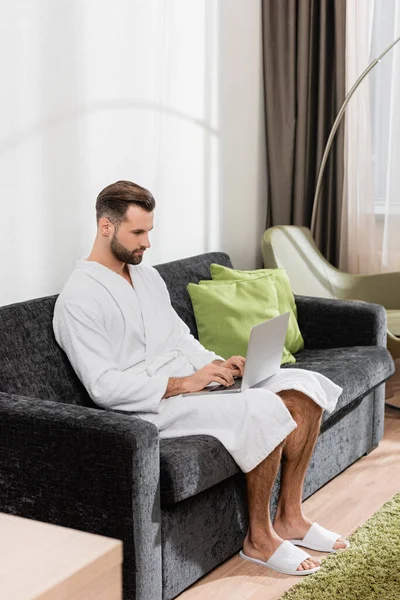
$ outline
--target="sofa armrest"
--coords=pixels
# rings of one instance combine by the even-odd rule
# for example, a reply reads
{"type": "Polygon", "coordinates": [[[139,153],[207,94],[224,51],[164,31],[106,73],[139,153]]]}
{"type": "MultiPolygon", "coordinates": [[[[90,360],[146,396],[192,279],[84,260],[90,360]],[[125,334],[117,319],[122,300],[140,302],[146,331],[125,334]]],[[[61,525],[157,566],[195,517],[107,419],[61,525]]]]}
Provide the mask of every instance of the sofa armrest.
{"type": "Polygon", "coordinates": [[[381,305],[366,303],[361,301],[339,300],[299,296],[295,296],[298,314],[299,327],[304,339],[306,348],[312,349],[357,346],[369,346],[373,345],[386,347],[386,311],[381,305]]]}
{"type": "Polygon", "coordinates": [[[157,428],[150,423],[130,415],[8,394],[0,392],[0,511],[115,538],[123,540],[124,566],[124,598],[161,600],[161,574],[159,472],[159,438],[157,428]]]}

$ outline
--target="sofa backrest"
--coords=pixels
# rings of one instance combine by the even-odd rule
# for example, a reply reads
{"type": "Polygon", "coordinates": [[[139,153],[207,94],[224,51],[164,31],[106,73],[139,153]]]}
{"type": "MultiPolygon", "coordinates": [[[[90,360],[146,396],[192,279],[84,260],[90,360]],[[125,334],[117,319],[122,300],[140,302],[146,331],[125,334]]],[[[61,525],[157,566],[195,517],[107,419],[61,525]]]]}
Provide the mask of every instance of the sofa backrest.
{"type": "MultiPolygon", "coordinates": [[[[0,391],[34,398],[49,399],[59,402],[96,407],[73,370],[66,356],[55,340],[52,327],[52,322],[54,307],[57,296],[50,296],[11,305],[0,307],[0,391]]],[[[189,294],[186,288],[188,283],[210,278],[210,264],[214,262],[227,266],[231,266],[229,258],[225,253],[210,253],[155,266],[165,281],[171,295],[172,304],[177,312],[190,328],[193,334],[198,335],[189,294]]]]}
{"type": "Polygon", "coordinates": [[[34,398],[49,399],[59,402],[95,406],[71,366],[66,356],[56,342],[52,327],[53,310],[57,296],[51,296],[27,301],[0,308],[0,391],[34,398]]]}

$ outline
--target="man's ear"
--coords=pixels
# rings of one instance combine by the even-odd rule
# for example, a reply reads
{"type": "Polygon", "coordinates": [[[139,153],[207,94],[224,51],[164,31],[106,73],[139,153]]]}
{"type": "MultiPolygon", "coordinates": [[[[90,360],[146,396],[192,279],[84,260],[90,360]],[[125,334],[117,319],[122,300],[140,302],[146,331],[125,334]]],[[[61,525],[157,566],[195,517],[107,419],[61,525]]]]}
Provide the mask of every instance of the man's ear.
{"type": "Polygon", "coordinates": [[[108,218],[104,217],[103,217],[99,219],[99,223],[98,228],[99,226],[99,231],[104,237],[108,237],[113,234],[114,229],[114,225],[110,222],[108,218]]]}

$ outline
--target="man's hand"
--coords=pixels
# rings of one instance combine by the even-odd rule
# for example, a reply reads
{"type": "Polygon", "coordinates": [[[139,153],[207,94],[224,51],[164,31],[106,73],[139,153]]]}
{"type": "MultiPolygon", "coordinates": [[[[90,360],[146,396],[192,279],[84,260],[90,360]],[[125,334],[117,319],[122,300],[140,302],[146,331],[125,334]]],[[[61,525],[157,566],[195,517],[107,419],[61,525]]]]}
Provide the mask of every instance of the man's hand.
{"type": "Polygon", "coordinates": [[[185,378],[185,386],[188,392],[193,392],[200,391],[209,384],[213,382],[220,384],[226,387],[234,384],[234,374],[231,369],[219,364],[210,363],[191,375],[185,378]]]}
{"type": "Polygon", "coordinates": [[[225,361],[214,361],[213,365],[214,364],[218,364],[220,367],[224,367],[230,369],[233,375],[242,377],[243,375],[244,367],[246,360],[243,356],[233,356],[225,361]]]}
{"type": "Polygon", "coordinates": [[[163,397],[166,398],[180,394],[200,391],[213,381],[226,387],[232,385],[234,382],[234,372],[229,368],[225,367],[220,364],[210,363],[197,371],[192,375],[180,378],[170,378],[168,384],[167,389],[163,397]]]}

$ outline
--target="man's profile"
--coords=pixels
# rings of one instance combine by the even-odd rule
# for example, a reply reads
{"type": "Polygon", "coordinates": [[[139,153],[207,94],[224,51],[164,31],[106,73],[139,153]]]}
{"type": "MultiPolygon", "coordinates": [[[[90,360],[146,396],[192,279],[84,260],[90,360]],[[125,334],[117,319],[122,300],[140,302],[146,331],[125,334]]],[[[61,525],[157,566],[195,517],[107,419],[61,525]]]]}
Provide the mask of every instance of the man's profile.
{"type": "Polygon", "coordinates": [[[56,338],[93,401],[101,407],[133,413],[153,423],[158,428],[161,439],[207,433],[219,439],[246,475],[249,515],[249,527],[243,546],[242,557],[288,574],[304,575],[318,571],[320,562],[295,546],[332,552],[349,544],[339,536],[308,520],[302,511],[301,502],[304,477],[319,433],[322,410],[333,411],[342,389],[321,374],[299,369],[282,369],[261,387],[236,394],[185,396],[181,394],[199,391],[213,381],[228,387],[242,373],[245,359],[239,356],[221,357],[206,349],[195,339],[172,307],[167,287],[156,269],[142,264],[143,253],[150,247],[149,235],[153,228],[155,201],[149,190],[129,181],[118,181],[101,191],[96,201],[97,233],[90,255],[79,261],[56,302],[53,325],[56,338]],[[271,523],[268,507],[272,488],[282,458],[281,492],[275,520],[271,523]]]}

